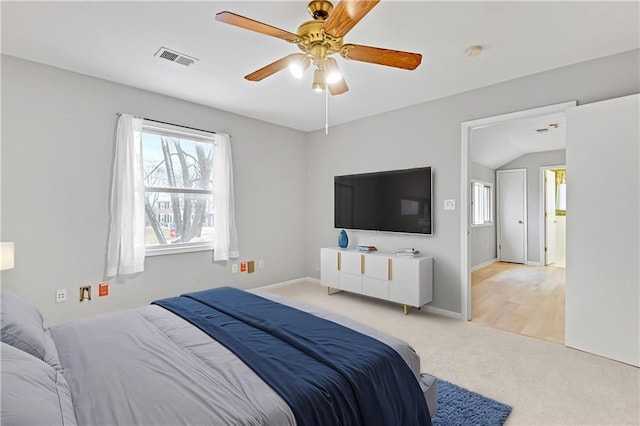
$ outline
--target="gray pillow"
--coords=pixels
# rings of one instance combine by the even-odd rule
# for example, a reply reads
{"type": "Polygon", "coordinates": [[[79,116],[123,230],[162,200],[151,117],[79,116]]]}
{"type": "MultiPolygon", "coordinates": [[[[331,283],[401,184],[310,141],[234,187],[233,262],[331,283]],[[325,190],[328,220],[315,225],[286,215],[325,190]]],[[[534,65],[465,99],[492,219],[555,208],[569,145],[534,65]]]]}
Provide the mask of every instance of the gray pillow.
{"type": "Polygon", "coordinates": [[[0,326],[1,330],[0,337],[1,341],[26,352],[38,358],[47,362],[55,368],[60,368],[60,364],[54,341],[52,339],[49,332],[44,328],[42,315],[37,308],[25,300],[6,290],[0,290],[0,326]]]}
{"type": "Polygon", "coordinates": [[[25,352],[5,343],[1,343],[0,355],[2,359],[0,370],[2,386],[2,399],[0,423],[4,426],[19,425],[77,425],[70,392],[67,382],[60,372],[41,360],[25,352]]]}

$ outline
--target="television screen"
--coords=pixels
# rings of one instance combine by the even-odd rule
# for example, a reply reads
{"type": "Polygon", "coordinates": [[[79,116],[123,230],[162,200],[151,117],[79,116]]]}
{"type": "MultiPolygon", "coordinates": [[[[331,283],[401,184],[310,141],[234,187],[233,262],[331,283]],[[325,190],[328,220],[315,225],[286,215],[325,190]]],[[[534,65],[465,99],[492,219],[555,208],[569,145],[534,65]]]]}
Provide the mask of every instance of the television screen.
{"type": "Polygon", "coordinates": [[[427,234],[432,234],[432,182],[431,167],[361,174],[338,176],[334,176],[334,223],[336,228],[427,234]]]}

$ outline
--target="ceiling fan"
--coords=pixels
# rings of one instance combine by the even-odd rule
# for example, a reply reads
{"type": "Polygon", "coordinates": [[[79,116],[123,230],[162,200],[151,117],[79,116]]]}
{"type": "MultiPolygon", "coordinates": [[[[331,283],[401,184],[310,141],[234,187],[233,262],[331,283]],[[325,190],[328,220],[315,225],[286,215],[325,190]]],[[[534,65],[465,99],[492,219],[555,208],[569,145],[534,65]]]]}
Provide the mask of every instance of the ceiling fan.
{"type": "Polygon", "coordinates": [[[338,95],[348,91],[348,87],[341,74],[336,59],[330,56],[338,52],[345,59],[371,63],[410,70],[414,70],[421,62],[422,54],[344,43],[343,38],[365,15],[375,7],[379,0],[341,0],[334,9],[332,3],[326,0],[312,0],[307,9],[314,19],[300,24],[296,34],[226,11],[220,12],[215,16],[218,21],[281,39],[297,45],[302,52],[288,55],[246,76],[245,79],[252,81],[259,81],[288,67],[295,77],[302,78],[305,70],[312,64],[315,68],[312,89],[319,92],[327,88],[332,95],[338,95]]]}

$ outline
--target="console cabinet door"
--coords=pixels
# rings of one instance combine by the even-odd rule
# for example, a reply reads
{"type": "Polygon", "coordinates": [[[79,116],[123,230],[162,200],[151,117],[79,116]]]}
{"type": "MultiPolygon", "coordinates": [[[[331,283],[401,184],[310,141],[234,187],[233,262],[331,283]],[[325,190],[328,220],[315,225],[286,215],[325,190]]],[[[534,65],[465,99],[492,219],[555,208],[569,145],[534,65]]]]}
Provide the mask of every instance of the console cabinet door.
{"type": "Polygon", "coordinates": [[[432,258],[411,259],[395,258],[392,261],[391,280],[389,288],[389,297],[392,301],[416,307],[419,307],[432,301],[432,258]]]}
{"type": "Polygon", "coordinates": [[[371,255],[365,255],[363,285],[363,294],[370,296],[387,300],[389,297],[390,260],[387,256],[371,255]]]}
{"type": "Polygon", "coordinates": [[[380,280],[389,280],[389,261],[390,259],[386,256],[373,255],[369,255],[365,257],[364,268],[364,275],[368,277],[374,278],[380,280]]]}
{"type": "Polygon", "coordinates": [[[362,254],[353,252],[341,251],[340,272],[358,275],[362,274],[364,267],[364,258],[362,254]]]}
{"type": "Polygon", "coordinates": [[[336,250],[323,248],[321,251],[321,283],[322,285],[334,288],[340,288],[339,270],[340,252],[336,250]]]}
{"type": "Polygon", "coordinates": [[[362,294],[363,290],[363,280],[361,275],[357,275],[348,273],[340,273],[340,289],[351,292],[356,293],[362,294]]]}

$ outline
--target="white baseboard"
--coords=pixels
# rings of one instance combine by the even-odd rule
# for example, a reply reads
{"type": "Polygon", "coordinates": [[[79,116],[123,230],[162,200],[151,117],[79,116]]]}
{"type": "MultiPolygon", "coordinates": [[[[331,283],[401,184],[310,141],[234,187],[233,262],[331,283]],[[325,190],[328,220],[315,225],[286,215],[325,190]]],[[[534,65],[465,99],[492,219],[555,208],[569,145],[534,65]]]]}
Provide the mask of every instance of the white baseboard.
{"type": "Polygon", "coordinates": [[[528,266],[544,266],[542,262],[536,261],[538,262],[531,261],[527,261],[526,264],[528,266]]]}
{"type": "MultiPolygon", "coordinates": [[[[268,290],[266,289],[281,287],[301,283],[308,282],[320,285],[322,283],[319,279],[311,277],[305,277],[272,284],[256,288],[253,289],[258,290],[268,290]]],[[[462,314],[439,308],[426,305],[420,308],[422,309],[420,310],[430,313],[456,319],[462,319],[462,314]]]]}
{"type": "Polygon", "coordinates": [[[259,287],[253,289],[257,290],[261,290],[265,289],[281,287],[299,283],[308,282],[320,284],[320,280],[315,278],[309,277],[304,277],[296,279],[281,282],[259,287]]]}
{"type": "Polygon", "coordinates": [[[497,262],[499,260],[496,258],[494,258],[489,260],[474,266],[471,269],[472,272],[490,265],[497,262]]]}
{"type": "Polygon", "coordinates": [[[455,312],[435,307],[429,306],[425,306],[421,307],[421,310],[426,312],[431,313],[438,315],[456,319],[462,319],[462,314],[460,313],[455,312]]]}

